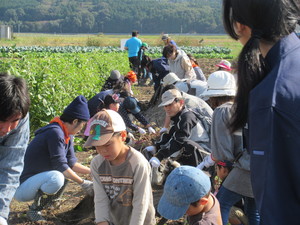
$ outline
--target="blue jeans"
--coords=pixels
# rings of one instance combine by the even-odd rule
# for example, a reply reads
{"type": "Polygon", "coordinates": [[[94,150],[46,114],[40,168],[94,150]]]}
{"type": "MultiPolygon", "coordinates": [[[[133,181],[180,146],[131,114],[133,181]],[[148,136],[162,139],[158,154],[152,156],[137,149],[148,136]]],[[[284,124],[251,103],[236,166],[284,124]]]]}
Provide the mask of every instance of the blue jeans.
{"type": "Polygon", "coordinates": [[[47,194],[54,194],[59,191],[64,184],[64,180],[65,180],[64,176],[61,172],[54,170],[50,171],[48,171],[37,174],[29,178],[22,183],[18,188],[15,194],[14,198],[19,201],[25,202],[26,201],[30,201],[34,199],[39,189],[43,192],[47,194]]]}
{"type": "Polygon", "coordinates": [[[26,117],[20,120],[20,121],[16,128],[6,135],[0,137],[0,216],[7,220],[9,212],[9,207],[12,199],[19,184],[19,178],[23,169],[24,163],[24,157],[27,146],[29,139],[29,115],[26,115],[26,117]]]}
{"type": "Polygon", "coordinates": [[[216,196],[219,201],[220,205],[222,220],[222,221],[224,225],[228,223],[228,219],[231,207],[243,198],[245,202],[244,209],[245,213],[248,217],[249,225],[259,225],[260,223],[260,217],[257,209],[256,206],[254,198],[246,197],[239,194],[231,191],[227,189],[222,186],[216,196]]]}

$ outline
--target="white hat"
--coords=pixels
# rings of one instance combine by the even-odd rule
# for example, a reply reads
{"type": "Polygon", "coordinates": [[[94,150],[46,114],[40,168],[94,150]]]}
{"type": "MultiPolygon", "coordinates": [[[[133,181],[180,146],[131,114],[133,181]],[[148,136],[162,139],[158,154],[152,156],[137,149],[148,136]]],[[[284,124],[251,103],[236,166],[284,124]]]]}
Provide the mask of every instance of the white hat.
{"type": "Polygon", "coordinates": [[[171,72],[167,74],[163,79],[163,86],[166,86],[170,84],[174,84],[175,82],[180,81],[180,79],[175,73],[171,72]]]}
{"type": "Polygon", "coordinates": [[[233,75],[230,73],[226,71],[218,71],[213,73],[209,76],[207,81],[208,87],[201,95],[201,97],[209,97],[228,96],[235,96],[236,94],[236,81],[233,75]]]}
{"type": "Polygon", "coordinates": [[[176,89],[170,89],[168,90],[163,93],[161,99],[162,97],[162,103],[157,107],[165,106],[171,104],[177,97],[177,99],[181,99],[182,97],[181,92],[176,89]]]}

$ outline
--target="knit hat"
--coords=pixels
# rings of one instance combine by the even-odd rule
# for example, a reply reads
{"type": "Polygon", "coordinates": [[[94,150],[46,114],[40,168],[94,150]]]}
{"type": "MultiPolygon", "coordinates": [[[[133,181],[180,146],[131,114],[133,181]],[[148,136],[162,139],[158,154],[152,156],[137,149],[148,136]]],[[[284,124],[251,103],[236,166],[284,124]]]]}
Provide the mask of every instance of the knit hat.
{"type": "Polygon", "coordinates": [[[210,97],[229,96],[235,96],[236,94],[236,81],[233,75],[230,73],[226,71],[216,71],[209,76],[207,82],[208,88],[201,95],[201,97],[210,97]]]}
{"type": "Polygon", "coordinates": [[[167,40],[169,37],[169,35],[168,34],[164,34],[161,39],[163,40],[167,40]]]}
{"type": "Polygon", "coordinates": [[[119,71],[117,70],[112,70],[110,74],[110,79],[115,80],[116,80],[120,79],[121,75],[119,71]]]}
{"type": "Polygon", "coordinates": [[[211,183],[209,177],[201,170],[195,167],[189,166],[180,166],[172,171],[167,178],[165,183],[164,188],[163,194],[159,202],[158,207],[158,211],[160,215],[168,219],[172,220],[176,220],[180,218],[185,214],[189,207],[191,203],[195,202],[199,200],[210,192],[211,187],[211,183]]]}
{"type": "Polygon", "coordinates": [[[88,121],[90,117],[90,115],[86,98],[84,96],[80,95],[79,95],[64,109],[63,114],[67,115],[74,119],[79,119],[83,120],[88,121]]]}
{"type": "Polygon", "coordinates": [[[182,95],[181,95],[180,91],[179,91],[176,89],[170,89],[166,91],[162,94],[162,103],[157,107],[165,106],[171,104],[176,98],[178,99],[182,99],[182,95]]]}
{"type": "Polygon", "coordinates": [[[167,74],[163,79],[163,86],[166,86],[170,84],[174,84],[175,82],[180,81],[180,79],[175,73],[171,72],[167,74]]]}
{"type": "Polygon", "coordinates": [[[106,144],[111,138],[115,132],[125,131],[126,127],[124,122],[121,116],[116,112],[112,110],[106,109],[104,109],[97,113],[92,119],[90,125],[90,134],[85,144],[84,143],[84,147],[97,146],[101,146],[106,144]]]}
{"type": "Polygon", "coordinates": [[[140,109],[137,103],[137,100],[133,97],[129,96],[125,98],[123,102],[123,107],[127,110],[131,112],[133,114],[139,113],[140,111],[140,109]]]}
{"type": "Polygon", "coordinates": [[[224,68],[229,71],[233,70],[231,68],[231,63],[229,61],[225,60],[221,60],[219,64],[215,65],[218,67],[224,68]]]}

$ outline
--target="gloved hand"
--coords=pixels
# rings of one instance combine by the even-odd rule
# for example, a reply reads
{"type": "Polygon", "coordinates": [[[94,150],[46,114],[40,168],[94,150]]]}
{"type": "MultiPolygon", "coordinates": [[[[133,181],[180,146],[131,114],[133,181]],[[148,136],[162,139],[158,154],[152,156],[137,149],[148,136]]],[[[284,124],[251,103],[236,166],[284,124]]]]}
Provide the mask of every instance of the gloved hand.
{"type": "Polygon", "coordinates": [[[158,132],[161,134],[167,132],[168,132],[168,128],[164,127],[158,132]]]}
{"type": "Polygon", "coordinates": [[[148,152],[152,152],[150,153],[155,154],[156,150],[156,147],[154,146],[148,146],[144,149],[148,152]]]}
{"type": "Polygon", "coordinates": [[[83,180],[83,183],[81,184],[80,185],[82,189],[83,189],[85,193],[91,196],[95,195],[94,194],[93,186],[93,182],[88,180],[83,180]]]}
{"type": "Polygon", "coordinates": [[[205,167],[207,168],[214,165],[215,163],[215,162],[212,158],[211,154],[210,154],[206,156],[203,160],[197,167],[197,168],[202,169],[205,167]]]}
{"type": "Polygon", "coordinates": [[[7,225],[7,222],[5,218],[4,220],[4,218],[0,216],[0,225],[7,225]]]}
{"type": "Polygon", "coordinates": [[[148,130],[150,134],[155,134],[156,132],[152,127],[148,127],[148,130]]]}
{"type": "Polygon", "coordinates": [[[138,130],[141,135],[146,134],[146,131],[142,128],[138,127],[138,130]]]}
{"type": "Polygon", "coordinates": [[[127,136],[129,136],[127,137],[133,140],[137,140],[136,139],[132,133],[128,132],[127,136]]]}
{"type": "Polygon", "coordinates": [[[154,157],[152,157],[149,161],[149,162],[152,166],[153,167],[158,168],[160,165],[160,160],[158,158],[154,157]]]}

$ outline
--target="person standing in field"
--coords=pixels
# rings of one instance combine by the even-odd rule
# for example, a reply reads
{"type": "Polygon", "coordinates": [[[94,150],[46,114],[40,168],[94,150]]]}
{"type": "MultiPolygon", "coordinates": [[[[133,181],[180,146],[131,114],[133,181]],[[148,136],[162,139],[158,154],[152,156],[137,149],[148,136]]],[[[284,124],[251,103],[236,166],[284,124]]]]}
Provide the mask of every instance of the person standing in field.
{"type": "Polygon", "coordinates": [[[266,225],[299,224],[300,218],[300,166],[299,162],[300,158],[299,150],[300,142],[300,115],[299,111],[300,101],[300,65],[299,61],[300,55],[300,41],[294,31],[300,19],[300,0],[223,0],[223,18],[225,30],[232,38],[240,41],[244,46],[238,58],[238,89],[233,108],[234,109],[230,126],[232,132],[243,128],[247,147],[251,155],[251,180],[255,199],[261,218],[260,225],[266,225]]]}
{"type": "Polygon", "coordinates": [[[128,55],[130,66],[131,69],[137,73],[138,73],[139,64],[138,53],[142,44],[142,41],[138,38],[139,32],[137,31],[132,31],[132,38],[131,38],[126,41],[124,49],[128,51],[128,55]]]}
{"type": "Polygon", "coordinates": [[[29,129],[29,117],[28,113],[29,111],[30,99],[26,83],[24,79],[12,76],[1,72],[0,77],[0,152],[0,161],[1,159],[0,168],[0,225],[7,225],[7,221],[9,213],[9,207],[12,199],[19,184],[19,178],[24,166],[23,161],[30,134],[29,129]]]}

